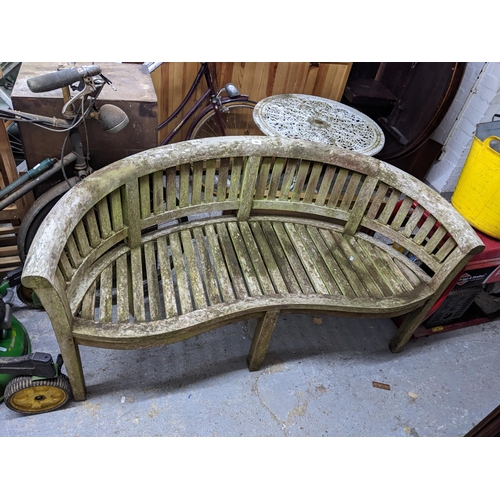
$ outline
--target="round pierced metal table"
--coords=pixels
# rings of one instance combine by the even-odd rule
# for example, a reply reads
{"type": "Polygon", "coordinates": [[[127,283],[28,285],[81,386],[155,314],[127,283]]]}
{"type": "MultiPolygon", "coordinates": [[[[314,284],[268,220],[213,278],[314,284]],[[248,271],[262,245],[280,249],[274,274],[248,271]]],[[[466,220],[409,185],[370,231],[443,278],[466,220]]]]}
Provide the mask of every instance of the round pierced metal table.
{"type": "Polygon", "coordinates": [[[385,142],[385,138],[381,128],[370,118],[357,110],[332,100],[316,96],[300,94],[283,94],[267,97],[258,102],[253,111],[253,117],[256,124],[263,133],[269,136],[275,136],[299,139],[328,144],[372,156],[382,150],[385,142]]]}

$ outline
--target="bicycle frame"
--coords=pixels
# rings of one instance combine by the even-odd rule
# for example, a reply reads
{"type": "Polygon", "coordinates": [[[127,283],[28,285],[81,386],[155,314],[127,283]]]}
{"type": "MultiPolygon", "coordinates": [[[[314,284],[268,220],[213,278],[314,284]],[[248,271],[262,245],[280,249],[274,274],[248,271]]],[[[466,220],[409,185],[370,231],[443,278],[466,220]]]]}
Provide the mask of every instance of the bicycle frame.
{"type": "Polygon", "coordinates": [[[210,98],[210,105],[204,108],[187,132],[188,138],[197,121],[210,109],[214,109],[217,119],[222,130],[224,130],[224,125],[220,115],[220,108],[219,101],[222,105],[227,102],[243,102],[248,101],[248,96],[242,95],[236,98],[229,98],[217,99],[217,91],[214,85],[214,81],[207,62],[201,64],[201,65],[190,89],[177,109],[158,126],[158,131],[162,129],[178,116],[191,99],[202,79],[204,77],[208,88],[187,113],[166,137],[161,141],[161,145],[167,144],[177,135],[180,130],[199,109],[206,100],[210,98]]]}

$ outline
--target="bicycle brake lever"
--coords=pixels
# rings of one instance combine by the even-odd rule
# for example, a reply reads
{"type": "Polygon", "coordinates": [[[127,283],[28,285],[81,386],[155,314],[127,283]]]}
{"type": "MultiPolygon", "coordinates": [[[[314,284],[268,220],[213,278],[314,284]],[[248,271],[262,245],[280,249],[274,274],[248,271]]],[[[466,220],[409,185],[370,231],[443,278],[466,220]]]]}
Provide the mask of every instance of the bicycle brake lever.
{"type": "Polygon", "coordinates": [[[106,84],[110,85],[113,90],[116,91],[118,90],[113,86],[111,81],[101,73],[100,76],[104,81],[106,84]]]}
{"type": "Polygon", "coordinates": [[[96,86],[92,77],[87,77],[83,79],[84,84],[84,88],[74,96],[63,106],[62,111],[63,116],[69,119],[74,118],[76,113],[72,111],[73,107],[73,103],[78,100],[81,99],[85,96],[93,93],[97,90],[96,86]]]}

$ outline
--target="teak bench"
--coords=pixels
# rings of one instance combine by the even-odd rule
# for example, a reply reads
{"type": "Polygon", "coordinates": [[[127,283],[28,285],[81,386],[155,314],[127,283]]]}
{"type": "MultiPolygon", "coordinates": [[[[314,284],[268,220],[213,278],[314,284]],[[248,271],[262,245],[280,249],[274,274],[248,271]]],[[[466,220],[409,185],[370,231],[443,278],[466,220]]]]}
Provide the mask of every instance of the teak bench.
{"type": "Polygon", "coordinates": [[[144,151],[99,170],[75,186],[57,204],[40,227],[25,263],[22,284],[37,292],[54,328],[76,401],[86,398],[78,345],[118,349],[133,349],[172,343],[250,317],[259,317],[247,361],[251,371],[261,367],[279,312],[303,312],[375,318],[406,315],[389,346],[395,352],[402,348],[439,296],[472,255],[484,249],[481,241],[459,213],[436,192],[406,173],[375,158],[309,142],[265,137],[227,137],[184,142],[144,151]]]}

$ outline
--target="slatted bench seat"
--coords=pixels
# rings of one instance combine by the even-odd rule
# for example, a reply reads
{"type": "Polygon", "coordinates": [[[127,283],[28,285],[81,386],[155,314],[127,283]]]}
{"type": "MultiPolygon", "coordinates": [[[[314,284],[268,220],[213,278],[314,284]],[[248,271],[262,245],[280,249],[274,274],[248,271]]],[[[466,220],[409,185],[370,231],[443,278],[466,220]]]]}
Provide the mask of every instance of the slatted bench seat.
{"type": "Polygon", "coordinates": [[[302,312],[376,318],[406,315],[389,347],[399,352],[448,284],[472,256],[484,247],[472,229],[447,201],[415,178],[377,159],[343,150],[303,141],[261,137],[230,137],[184,142],[149,150],[119,161],[90,175],[66,194],[42,223],[25,262],[22,283],[37,292],[53,325],[76,401],[86,397],[78,345],[118,349],[140,348],[173,343],[246,318],[259,317],[248,357],[249,369],[260,369],[279,313],[302,312]]]}

